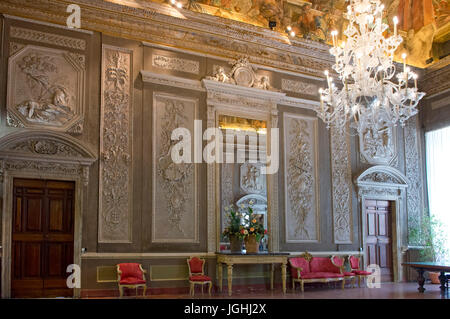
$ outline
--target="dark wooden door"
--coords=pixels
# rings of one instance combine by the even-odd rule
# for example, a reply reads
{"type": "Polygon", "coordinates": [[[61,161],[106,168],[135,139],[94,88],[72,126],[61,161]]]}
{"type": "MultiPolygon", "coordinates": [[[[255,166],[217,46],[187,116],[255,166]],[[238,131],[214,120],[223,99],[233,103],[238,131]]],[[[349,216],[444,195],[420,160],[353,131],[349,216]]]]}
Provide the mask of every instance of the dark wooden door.
{"type": "Polygon", "coordinates": [[[11,289],[12,297],[46,297],[73,296],[73,291],[67,287],[66,282],[67,276],[66,269],[68,265],[73,263],[74,219],[74,183],[70,182],[35,180],[14,179],[12,250],[12,274],[11,289]]]}
{"type": "Polygon", "coordinates": [[[392,215],[392,205],[390,201],[374,200],[365,200],[366,224],[366,230],[365,239],[367,256],[366,265],[375,264],[380,266],[381,270],[381,282],[388,282],[393,281],[392,262],[392,248],[391,244],[392,240],[392,225],[391,221],[392,215]]]}

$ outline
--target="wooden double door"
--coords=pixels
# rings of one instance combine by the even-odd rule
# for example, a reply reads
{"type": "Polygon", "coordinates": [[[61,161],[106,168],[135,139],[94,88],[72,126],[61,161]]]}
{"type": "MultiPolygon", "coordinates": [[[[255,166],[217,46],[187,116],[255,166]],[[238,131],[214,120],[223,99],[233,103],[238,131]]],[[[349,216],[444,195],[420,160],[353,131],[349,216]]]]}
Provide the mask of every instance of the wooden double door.
{"type": "Polygon", "coordinates": [[[375,264],[380,267],[382,282],[389,282],[393,281],[392,248],[392,210],[393,206],[392,202],[384,200],[365,200],[366,228],[365,235],[366,265],[375,264]]]}
{"type": "Polygon", "coordinates": [[[44,180],[36,180],[14,179],[13,186],[13,213],[11,283],[11,296],[17,298],[42,297],[66,297],[73,296],[73,290],[67,287],[66,281],[69,274],[66,272],[67,266],[73,263],[74,221],[74,198],[75,186],[73,182],[68,182],[44,180]]]}

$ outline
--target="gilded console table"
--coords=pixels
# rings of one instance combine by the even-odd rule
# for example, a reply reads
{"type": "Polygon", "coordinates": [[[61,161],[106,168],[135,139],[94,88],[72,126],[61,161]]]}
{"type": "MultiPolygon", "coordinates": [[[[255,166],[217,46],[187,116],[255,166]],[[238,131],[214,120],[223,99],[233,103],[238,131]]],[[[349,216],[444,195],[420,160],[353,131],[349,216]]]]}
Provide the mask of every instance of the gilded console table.
{"type": "Polygon", "coordinates": [[[221,252],[217,254],[218,274],[219,286],[221,293],[222,291],[223,264],[227,265],[228,283],[228,295],[231,296],[232,294],[232,281],[233,265],[238,264],[271,264],[271,289],[273,289],[274,273],[274,264],[281,264],[282,278],[282,285],[283,293],[286,293],[286,273],[288,258],[289,254],[277,253],[265,253],[249,254],[239,253],[221,252]]]}

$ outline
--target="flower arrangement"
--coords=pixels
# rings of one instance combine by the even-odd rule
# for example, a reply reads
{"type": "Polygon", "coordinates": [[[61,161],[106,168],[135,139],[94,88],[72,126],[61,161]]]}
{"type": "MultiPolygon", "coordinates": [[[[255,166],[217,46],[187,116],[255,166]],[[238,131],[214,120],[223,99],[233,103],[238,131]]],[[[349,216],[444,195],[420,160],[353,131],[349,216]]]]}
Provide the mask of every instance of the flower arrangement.
{"type": "Polygon", "coordinates": [[[263,224],[258,221],[258,219],[253,216],[253,210],[252,206],[254,202],[250,201],[247,207],[247,212],[244,212],[245,207],[242,203],[241,208],[241,212],[236,211],[233,205],[226,207],[225,210],[228,214],[229,226],[224,229],[223,236],[226,238],[230,239],[230,236],[234,236],[240,239],[244,239],[250,236],[255,235],[258,243],[267,233],[267,230],[265,229],[263,224]]]}
{"type": "Polygon", "coordinates": [[[235,237],[241,239],[245,238],[244,237],[243,233],[240,231],[244,228],[241,224],[241,213],[235,210],[234,205],[229,205],[231,206],[225,207],[225,209],[229,222],[229,226],[226,227],[223,232],[223,237],[226,238],[231,239],[231,237],[235,237]]]}
{"type": "Polygon", "coordinates": [[[267,234],[267,230],[265,229],[263,224],[258,221],[253,215],[253,209],[250,204],[248,207],[248,214],[243,217],[247,220],[247,225],[242,227],[241,232],[244,237],[255,235],[256,237],[256,241],[258,242],[267,234]]]}

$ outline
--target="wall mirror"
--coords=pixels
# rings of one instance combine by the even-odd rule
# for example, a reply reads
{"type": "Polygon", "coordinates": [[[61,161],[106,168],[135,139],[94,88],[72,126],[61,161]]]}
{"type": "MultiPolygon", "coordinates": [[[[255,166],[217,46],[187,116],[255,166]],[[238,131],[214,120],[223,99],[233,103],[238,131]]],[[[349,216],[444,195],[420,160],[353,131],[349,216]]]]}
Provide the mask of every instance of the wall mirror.
{"type": "MultiPolygon", "coordinates": [[[[229,240],[222,235],[223,231],[229,224],[228,214],[226,208],[232,205],[235,209],[243,213],[242,224],[248,223],[247,217],[248,206],[251,205],[253,212],[253,217],[263,224],[265,229],[268,229],[267,175],[261,174],[261,167],[266,160],[267,130],[267,125],[266,121],[226,115],[219,115],[219,126],[223,135],[223,163],[219,164],[220,193],[220,250],[229,250],[229,240]]],[[[260,251],[267,251],[267,235],[261,240],[260,251]]]]}

